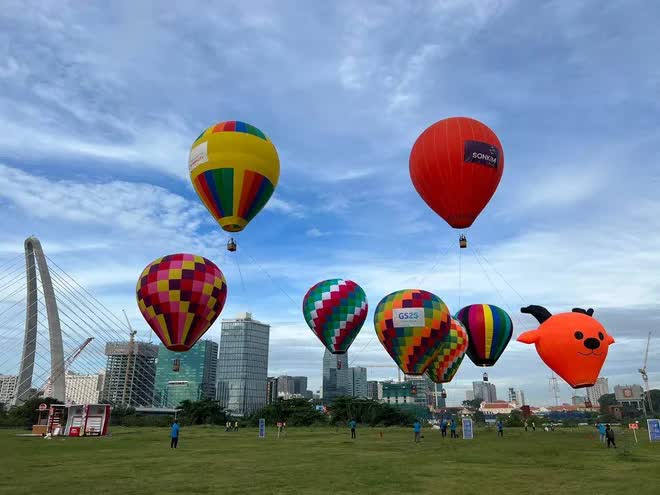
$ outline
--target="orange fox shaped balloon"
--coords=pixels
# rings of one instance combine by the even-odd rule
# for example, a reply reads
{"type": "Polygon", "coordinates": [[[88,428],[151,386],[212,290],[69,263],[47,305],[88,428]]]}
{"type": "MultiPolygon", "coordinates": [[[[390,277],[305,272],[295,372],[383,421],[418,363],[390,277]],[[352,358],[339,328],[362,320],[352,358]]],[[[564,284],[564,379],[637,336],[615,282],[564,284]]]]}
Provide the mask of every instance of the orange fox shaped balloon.
{"type": "Polygon", "coordinates": [[[607,356],[609,345],[613,344],[614,340],[607,332],[600,322],[593,318],[593,309],[574,308],[571,312],[552,315],[545,307],[533,305],[521,309],[522,313],[531,314],[541,323],[537,329],[525,332],[516,339],[520,342],[530,344],[535,344],[537,352],[546,365],[552,369],[574,389],[593,386],[597,379],[607,356]]]}

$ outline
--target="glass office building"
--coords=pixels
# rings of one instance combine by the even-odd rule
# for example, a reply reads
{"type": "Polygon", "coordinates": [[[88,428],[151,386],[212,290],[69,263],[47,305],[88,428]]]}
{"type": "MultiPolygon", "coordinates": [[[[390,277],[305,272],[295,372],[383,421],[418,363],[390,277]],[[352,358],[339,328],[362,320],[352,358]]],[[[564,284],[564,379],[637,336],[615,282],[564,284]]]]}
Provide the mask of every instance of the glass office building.
{"type": "Polygon", "coordinates": [[[338,397],[351,395],[351,387],[349,381],[348,352],[344,354],[332,354],[326,348],[323,359],[322,382],[322,388],[323,402],[327,404],[332,402],[332,400],[338,397]]]}
{"type": "Polygon", "coordinates": [[[175,408],[184,400],[196,401],[205,398],[216,399],[216,379],[218,355],[218,344],[209,340],[200,340],[188,352],[177,352],[169,351],[163,344],[159,345],[158,360],[156,370],[154,403],[158,407],[175,408]]]}
{"type": "Polygon", "coordinates": [[[241,416],[248,415],[266,405],[268,356],[269,350],[269,325],[252,319],[251,313],[245,313],[234,319],[227,319],[222,321],[221,330],[221,339],[219,348],[217,397],[223,407],[232,415],[241,416]]]}

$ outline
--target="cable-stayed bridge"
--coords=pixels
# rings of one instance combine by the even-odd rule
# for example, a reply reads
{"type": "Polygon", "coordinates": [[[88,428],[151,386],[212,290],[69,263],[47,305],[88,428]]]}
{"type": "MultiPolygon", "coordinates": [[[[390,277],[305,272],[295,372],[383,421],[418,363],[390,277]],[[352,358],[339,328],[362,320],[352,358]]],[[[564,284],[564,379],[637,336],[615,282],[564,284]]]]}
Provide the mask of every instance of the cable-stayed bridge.
{"type": "Polygon", "coordinates": [[[111,311],[46,254],[37,238],[31,237],[25,240],[25,253],[17,256],[0,258],[0,403],[6,408],[37,397],[52,397],[62,403],[96,403],[101,402],[151,408],[154,404],[154,385],[158,348],[154,344],[134,340],[135,334],[127,323],[111,311]]]}

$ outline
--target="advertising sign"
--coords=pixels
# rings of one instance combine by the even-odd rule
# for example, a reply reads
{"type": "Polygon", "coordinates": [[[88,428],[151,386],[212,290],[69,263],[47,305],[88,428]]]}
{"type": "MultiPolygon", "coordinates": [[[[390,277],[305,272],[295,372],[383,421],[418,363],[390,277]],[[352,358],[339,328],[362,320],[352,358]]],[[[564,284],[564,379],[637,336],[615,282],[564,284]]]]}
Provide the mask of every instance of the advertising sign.
{"type": "Polygon", "coordinates": [[[265,428],[265,419],[261,418],[259,420],[259,438],[265,438],[265,433],[266,435],[265,428]]]}
{"type": "Polygon", "coordinates": [[[462,422],[463,438],[464,439],[473,439],[473,424],[472,419],[467,418],[463,418],[462,422]]]}
{"type": "Polygon", "coordinates": [[[648,419],[647,422],[649,433],[649,438],[651,442],[660,441],[660,419],[648,419]]]}
{"type": "Polygon", "coordinates": [[[398,308],[392,310],[393,314],[393,322],[395,327],[417,327],[424,326],[424,308],[398,308]]]}
{"type": "Polygon", "coordinates": [[[637,430],[639,429],[639,425],[636,423],[633,423],[629,424],[629,429],[633,430],[637,430]]]}

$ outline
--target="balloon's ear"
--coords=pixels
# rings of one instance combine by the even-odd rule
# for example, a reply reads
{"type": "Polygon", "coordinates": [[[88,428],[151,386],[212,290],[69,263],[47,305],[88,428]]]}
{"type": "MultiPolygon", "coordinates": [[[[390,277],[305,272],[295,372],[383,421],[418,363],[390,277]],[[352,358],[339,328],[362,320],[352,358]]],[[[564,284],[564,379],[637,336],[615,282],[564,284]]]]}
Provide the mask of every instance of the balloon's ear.
{"type": "Polygon", "coordinates": [[[525,332],[518,336],[517,341],[527,344],[534,344],[538,341],[540,334],[537,328],[536,330],[532,330],[525,332]]]}
{"type": "Polygon", "coordinates": [[[611,335],[607,334],[606,341],[607,345],[611,345],[611,344],[615,343],[615,341],[613,337],[611,335]]]}

